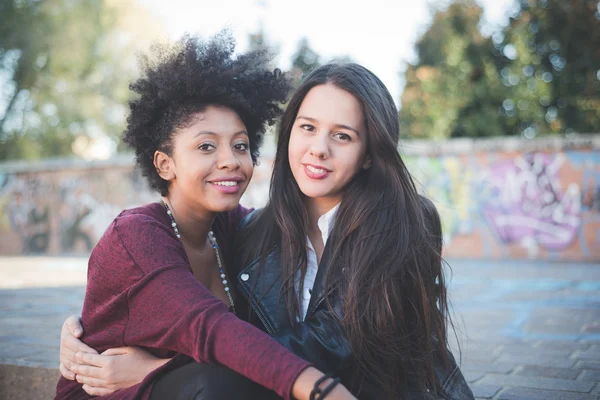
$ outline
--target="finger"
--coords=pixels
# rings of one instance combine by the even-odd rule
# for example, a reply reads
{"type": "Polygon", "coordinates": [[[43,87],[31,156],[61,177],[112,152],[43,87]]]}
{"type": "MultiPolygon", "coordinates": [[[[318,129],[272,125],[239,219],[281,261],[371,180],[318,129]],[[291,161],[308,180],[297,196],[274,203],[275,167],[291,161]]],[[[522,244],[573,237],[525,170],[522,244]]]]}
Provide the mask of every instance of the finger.
{"type": "Polygon", "coordinates": [[[67,348],[74,352],[83,352],[87,353],[98,354],[98,352],[84,343],[78,339],[70,335],[68,335],[61,338],[61,343],[67,348]]]}
{"type": "Polygon", "coordinates": [[[80,337],[83,333],[83,328],[80,322],[80,317],[76,315],[72,315],[66,319],[64,325],[68,330],[74,337],[80,337]]]}
{"type": "Polygon", "coordinates": [[[114,391],[109,389],[92,387],[84,384],[82,387],[85,392],[93,396],[104,396],[113,393],[114,391]]]}
{"type": "Polygon", "coordinates": [[[69,349],[61,346],[59,359],[60,363],[64,364],[67,369],[70,369],[71,365],[77,362],[76,357],[76,353],[69,349]]]}
{"type": "Polygon", "coordinates": [[[76,352],[76,359],[79,364],[84,364],[92,366],[101,367],[105,367],[109,361],[111,356],[87,353],[83,352],[76,352]]]}
{"type": "Polygon", "coordinates": [[[99,368],[94,366],[75,364],[71,366],[70,370],[77,375],[81,375],[92,378],[101,379],[104,377],[102,368],[99,368]]]}
{"type": "Polygon", "coordinates": [[[106,386],[106,382],[100,379],[96,378],[94,378],[82,375],[77,375],[76,379],[78,383],[89,385],[87,386],[98,388],[108,388],[104,386],[106,386]]]}
{"type": "Polygon", "coordinates": [[[71,380],[75,380],[76,375],[72,372],[61,362],[59,365],[59,369],[62,376],[66,379],[71,380]]]}
{"type": "Polygon", "coordinates": [[[133,349],[130,347],[120,347],[118,348],[112,348],[107,350],[100,354],[103,356],[111,356],[127,354],[133,349]]]}

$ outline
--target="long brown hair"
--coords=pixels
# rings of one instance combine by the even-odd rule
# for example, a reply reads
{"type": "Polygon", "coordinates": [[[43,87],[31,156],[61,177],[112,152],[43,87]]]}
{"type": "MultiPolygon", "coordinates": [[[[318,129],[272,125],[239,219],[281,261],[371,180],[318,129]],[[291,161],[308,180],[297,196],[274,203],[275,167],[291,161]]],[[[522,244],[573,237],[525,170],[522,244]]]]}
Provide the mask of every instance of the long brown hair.
{"type": "Polygon", "coordinates": [[[276,245],[280,247],[282,275],[281,296],[285,299],[290,321],[294,325],[299,311],[299,303],[294,284],[297,273],[301,271],[301,282],[306,271],[307,259],[306,239],[309,223],[308,214],[303,202],[303,195],[294,179],[289,165],[288,152],[291,131],[300,106],[308,92],[314,87],[328,83],[352,94],[362,105],[368,139],[367,151],[373,163],[370,168],[359,172],[346,187],[331,236],[332,255],[327,274],[327,284],[343,301],[343,316],[340,321],[351,347],[359,376],[381,387],[389,399],[398,399],[402,392],[401,387],[407,385],[434,389],[440,386],[434,377],[434,359],[445,359],[447,346],[446,331],[446,296],[441,264],[441,245],[430,231],[431,227],[412,179],[397,149],[399,138],[398,114],[392,97],[381,81],[372,73],[359,64],[325,64],[308,75],[293,95],[281,120],[268,204],[253,222],[247,232],[262,232],[245,238],[251,242],[246,246],[256,253],[249,257],[264,256],[276,245]]]}

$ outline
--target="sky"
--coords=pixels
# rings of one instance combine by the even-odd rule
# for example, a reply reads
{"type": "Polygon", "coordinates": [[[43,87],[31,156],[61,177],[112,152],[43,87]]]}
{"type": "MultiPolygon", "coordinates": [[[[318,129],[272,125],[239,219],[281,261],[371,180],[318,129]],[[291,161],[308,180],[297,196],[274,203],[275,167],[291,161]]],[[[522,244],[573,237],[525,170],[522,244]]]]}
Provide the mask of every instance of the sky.
{"type": "MultiPolygon", "coordinates": [[[[159,18],[170,38],[176,40],[186,32],[204,35],[210,35],[224,28],[230,29],[237,40],[237,52],[247,50],[249,34],[257,32],[262,26],[269,44],[279,49],[278,68],[287,69],[300,39],[306,36],[312,48],[326,61],[337,56],[347,56],[371,70],[384,82],[398,103],[403,84],[402,76],[407,62],[415,61],[414,43],[431,22],[431,4],[442,5],[448,0],[305,0],[299,1],[277,0],[136,0],[159,18]]],[[[478,0],[485,9],[483,31],[489,34],[507,23],[509,11],[514,5],[514,0],[478,0]]]]}

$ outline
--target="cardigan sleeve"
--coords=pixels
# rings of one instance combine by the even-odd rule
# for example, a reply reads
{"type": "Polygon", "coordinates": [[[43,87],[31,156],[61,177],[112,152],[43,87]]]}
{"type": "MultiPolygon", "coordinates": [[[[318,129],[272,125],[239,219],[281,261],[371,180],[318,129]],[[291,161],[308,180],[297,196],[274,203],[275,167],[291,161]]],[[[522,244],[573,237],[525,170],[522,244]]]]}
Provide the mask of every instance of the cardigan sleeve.
{"type": "Polygon", "coordinates": [[[276,392],[284,398],[291,398],[291,388],[299,374],[311,364],[294,355],[266,334],[255,327],[239,319],[229,311],[226,305],[218,299],[193,276],[183,246],[169,227],[148,215],[136,214],[119,217],[115,225],[118,238],[133,262],[141,271],[140,278],[128,288],[127,297],[129,311],[123,341],[127,345],[166,349],[185,354],[200,362],[221,364],[276,392]]]}

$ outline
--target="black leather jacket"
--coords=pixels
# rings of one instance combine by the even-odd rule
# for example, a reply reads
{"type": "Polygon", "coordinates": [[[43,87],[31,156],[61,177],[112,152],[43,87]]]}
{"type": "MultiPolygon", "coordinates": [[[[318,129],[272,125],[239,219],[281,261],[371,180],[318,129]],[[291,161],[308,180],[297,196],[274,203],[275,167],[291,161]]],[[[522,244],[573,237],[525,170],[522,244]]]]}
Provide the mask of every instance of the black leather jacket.
{"type": "MultiPolygon", "coordinates": [[[[352,353],[348,342],[340,327],[339,320],[341,316],[341,303],[334,300],[339,296],[331,296],[329,300],[332,304],[333,312],[329,310],[324,300],[328,294],[325,285],[325,273],[329,255],[328,246],[326,246],[320,263],[305,320],[292,326],[284,301],[279,295],[281,284],[281,273],[279,249],[275,246],[266,259],[264,266],[259,273],[260,260],[257,259],[243,266],[236,262],[239,268],[231,272],[235,277],[237,289],[245,299],[239,299],[236,309],[252,323],[260,327],[274,337],[277,341],[297,355],[311,362],[316,368],[339,377],[348,388],[354,387],[352,380],[352,353]],[[243,315],[250,307],[252,311],[251,315],[243,315]]],[[[435,372],[441,384],[441,393],[423,392],[407,387],[403,398],[413,400],[472,400],[474,397],[453,357],[450,356],[449,367],[436,367],[435,372]]],[[[366,382],[358,394],[359,399],[372,400],[384,398],[381,390],[375,386],[366,382]]],[[[247,253],[243,243],[237,243],[241,261],[247,253]]],[[[243,220],[239,228],[244,229],[256,211],[243,220]]]]}

